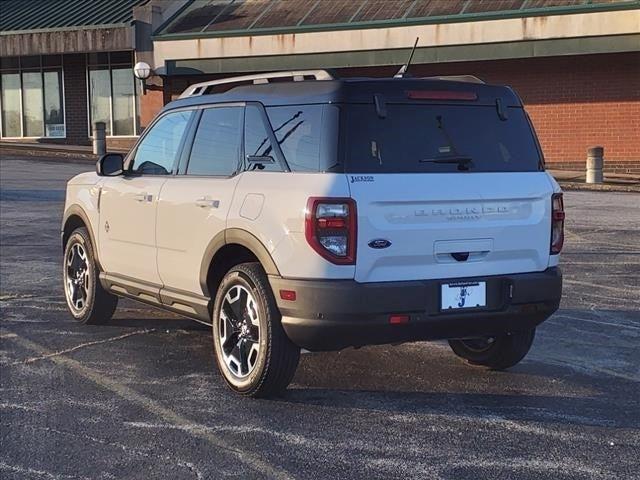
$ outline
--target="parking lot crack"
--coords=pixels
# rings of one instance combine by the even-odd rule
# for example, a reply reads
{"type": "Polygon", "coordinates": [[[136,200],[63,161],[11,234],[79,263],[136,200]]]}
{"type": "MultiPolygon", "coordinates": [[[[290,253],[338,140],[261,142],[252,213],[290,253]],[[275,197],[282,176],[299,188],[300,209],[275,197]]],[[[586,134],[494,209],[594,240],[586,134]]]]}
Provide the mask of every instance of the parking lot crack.
{"type": "Polygon", "coordinates": [[[7,294],[1,294],[0,297],[0,302],[4,302],[14,300],[19,300],[30,299],[36,297],[35,295],[29,294],[9,293],[7,294]]]}
{"type": "MultiPolygon", "coordinates": [[[[156,329],[144,329],[105,339],[80,344],[73,347],[53,352],[38,356],[32,357],[16,362],[10,363],[10,365],[27,364],[54,357],[66,354],[88,347],[95,345],[118,341],[132,336],[146,334],[154,332],[156,329]]],[[[11,336],[6,338],[12,338],[11,336]]]]}

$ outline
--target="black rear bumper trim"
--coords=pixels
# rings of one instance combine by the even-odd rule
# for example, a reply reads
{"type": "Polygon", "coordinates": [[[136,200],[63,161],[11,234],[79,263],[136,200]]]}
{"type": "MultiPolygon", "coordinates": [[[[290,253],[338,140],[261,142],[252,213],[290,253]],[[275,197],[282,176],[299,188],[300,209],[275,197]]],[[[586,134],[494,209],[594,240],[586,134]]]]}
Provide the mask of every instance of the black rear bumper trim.
{"type": "Polygon", "coordinates": [[[269,279],[282,315],[282,322],[285,332],[296,345],[309,350],[338,350],[346,347],[428,340],[471,337],[502,334],[535,328],[558,309],[562,292],[562,275],[559,268],[553,267],[541,272],[455,279],[369,283],[361,283],[351,280],[297,280],[271,276],[269,279]],[[440,312],[440,285],[457,281],[487,281],[487,308],[440,312]],[[391,325],[388,318],[392,314],[402,314],[410,316],[407,324],[391,325]],[[279,296],[280,289],[296,291],[296,301],[282,300],[279,296]]]}

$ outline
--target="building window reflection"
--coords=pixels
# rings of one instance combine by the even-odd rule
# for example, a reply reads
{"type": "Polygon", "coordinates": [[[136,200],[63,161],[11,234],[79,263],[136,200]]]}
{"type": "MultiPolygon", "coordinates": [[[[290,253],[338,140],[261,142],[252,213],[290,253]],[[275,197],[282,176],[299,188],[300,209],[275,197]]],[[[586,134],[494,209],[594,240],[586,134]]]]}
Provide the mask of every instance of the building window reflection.
{"type": "Polygon", "coordinates": [[[45,138],[65,137],[66,133],[64,109],[64,95],[62,58],[59,54],[50,56],[12,57],[3,58],[0,67],[0,135],[4,138],[18,138],[22,137],[45,138]]]}
{"type": "Polygon", "coordinates": [[[138,134],[138,126],[137,83],[134,78],[131,52],[112,52],[108,53],[87,54],[89,101],[89,132],[94,122],[104,122],[106,126],[106,132],[108,136],[134,136],[138,134]]]}

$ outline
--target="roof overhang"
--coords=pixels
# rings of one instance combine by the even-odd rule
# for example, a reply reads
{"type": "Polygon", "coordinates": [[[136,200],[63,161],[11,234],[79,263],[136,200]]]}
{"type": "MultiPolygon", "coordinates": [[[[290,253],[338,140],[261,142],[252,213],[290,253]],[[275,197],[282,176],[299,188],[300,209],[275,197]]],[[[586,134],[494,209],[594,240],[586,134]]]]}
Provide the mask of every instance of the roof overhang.
{"type": "Polygon", "coordinates": [[[154,40],[154,58],[156,67],[165,66],[169,75],[185,71],[199,71],[205,73],[218,73],[323,67],[330,68],[402,64],[406,60],[409,46],[419,37],[419,43],[413,61],[419,63],[462,61],[634,51],[640,50],[640,9],[517,18],[505,18],[468,22],[434,24],[280,34],[170,39],[154,40]]]}
{"type": "MultiPolygon", "coordinates": [[[[401,49],[387,50],[386,49],[371,51],[339,52],[296,55],[279,55],[248,57],[205,58],[201,59],[167,60],[164,66],[156,69],[156,74],[167,76],[265,71],[293,70],[319,68],[337,68],[400,65],[408,59],[409,49],[401,49]]],[[[453,46],[422,48],[416,50],[412,62],[418,64],[490,60],[590,54],[639,51],[640,34],[629,35],[536,41],[508,42],[467,46],[453,46]]]]}
{"type": "Polygon", "coordinates": [[[23,31],[1,32],[0,37],[0,57],[15,56],[40,55],[70,53],[78,53],[123,50],[130,50],[134,48],[134,42],[133,27],[125,24],[116,24],[112,25],[106,25],[61,29],[46,29],[23,31]]]}

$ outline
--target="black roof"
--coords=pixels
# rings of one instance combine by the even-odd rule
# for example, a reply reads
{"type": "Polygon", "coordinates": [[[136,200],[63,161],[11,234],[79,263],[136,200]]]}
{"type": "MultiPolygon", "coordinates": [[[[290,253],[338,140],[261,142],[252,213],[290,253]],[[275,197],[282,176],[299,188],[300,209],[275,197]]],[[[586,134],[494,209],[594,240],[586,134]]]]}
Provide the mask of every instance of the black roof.
{"type": "MultiPolygon", "coordinates": [[[[192,96],[176,100],[166,105],[163,111],[181,107],[232,102],[259,102],[267,106],[275,106],[332,103],[372,103],[375,95],[381,95],[386,103],[412,103],[416,101],[409,98],[408,92],[446,92],[474,93],[478,98],[472,101],[474,105],[496,105],[496,99],[501,99],[504,106],[522,106],[520,99],[510,87],[476,83],[435,79],[407,78],[344,78],[336,80],[313,80],[240,85],[224,92],[192,96]]],[[[431,103],[445,103],[460,102],[460,100],[444,99],[440,100],[427,100],[431,103]]]]}

